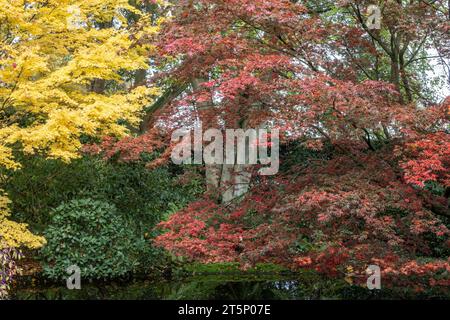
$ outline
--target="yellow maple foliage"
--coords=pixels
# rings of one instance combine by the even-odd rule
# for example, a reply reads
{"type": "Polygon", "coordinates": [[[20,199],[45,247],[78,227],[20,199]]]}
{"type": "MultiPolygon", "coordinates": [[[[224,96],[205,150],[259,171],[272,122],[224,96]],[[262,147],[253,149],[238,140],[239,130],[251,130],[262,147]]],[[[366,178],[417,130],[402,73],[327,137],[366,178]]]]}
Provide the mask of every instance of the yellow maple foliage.
{"type": "Polygon", "coordinates": [[[160,20],[153,21],[146,13],[138,9],[140,5],[131,6],[128,0],[51,0],[27,2],[14,0],[0,0],[0,166],[15,169],[21,165],[14,159],[14,149],[30,154],[41,153],[50,158],[56,158],[68,161],[79,156],[80,138],[84,136],[99,137],[106,135],[122,136],[128,133],[129,127],[137,124],[143,108],[159,93],[157,89],[133,83],[131,75],[136,71],[149,69],[148,57],[155,48],[146,41],[137,41],[142,34],[148,37],[158,32],[160,20]],[[130,27],[126,16],[132,14],[141,18],[130,27]]]}
{"type": "Polygon", "coordinates": [[[36,249],[42,246],[46,242],[44,238],[39,236],[33,235],[27,228],[27,224],[18,223],[10,220],[8,218],[10,215],[9,206],[10,200],[3,194],[3,190],[0,189],[0,250],[6,248],[15,248],[26,247],[30,249],[36,249]]]}
{"type": "MultiPolygon", "coordinates": [[[[138,82],[132,77],[138,73],[149,69],[149,56],[155,48],[147,40],[157,33],[162,20],[153,18],[142,7],[144,1],[112,0],[40,0],[32,1],[0,0],[0,168],[17,169],[20,165],[14,156],[16,151],[28,154],[38,154],[67,161],[78,157],[82,137],[101,137],[107,135],[123,136],[128,133],[130,127],[137,125],[142,111],[159,92],[157,88],[145,86],[145,81],[138,82]],[[129,22],[130,16],[134,16],[132,26],[129,22]],[[147,41],[138,41],[145,36],[147,41]]],[[[5,247],[16,248],[22,247],[37,248],[45,244],[45,239],[28,232],[27,225],[10,221],[9,200],[0,189],[0,249],[5,247]]]]}

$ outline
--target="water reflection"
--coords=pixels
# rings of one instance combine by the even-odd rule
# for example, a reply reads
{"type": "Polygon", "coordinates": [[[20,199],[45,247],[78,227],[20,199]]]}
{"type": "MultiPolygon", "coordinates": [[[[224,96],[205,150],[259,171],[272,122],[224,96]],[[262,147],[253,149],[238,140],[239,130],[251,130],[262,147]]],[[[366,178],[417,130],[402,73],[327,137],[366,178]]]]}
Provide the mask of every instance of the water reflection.
{"type": "Polygon", "coordinates": [[[135,300],[263,300],[307,300],[330,299],[402,299],[406,298],[419,299],[439,299],[444,297],[433,295],[420,296],[416,293],[412,296],[404,296],[404,291],[377,290],[371,291],[361,287],[351,286],[343,281],[329,280],[317,281],[317,278],[309,279],[249,279],[238,277],[231,279],[226,279],[222,276],[209,276],[205,277],[198,277],[177,281],[157,280],[151,280],[124,282],[111,282],[99,284],[82,283],[82,290],[69,290],[63,286],[34,286],[28,285],[21,288],[16,288],[11,297],[13,299],[54,300],[96,300],[100,299],[135,300]]]}
{"type": "MultiPolygon", "coordinates": [[[[62,286],[17,288],[11,298],[15,299],[52,300],[81,299],[94,300],[98,299],[141,300],[159,300],[163,299],[174,300],[188,299],[195,300],[261,300],[324,299],[340,299],[345,298],[345,289],[349,287],[342,283],[312,283],[302,280],[255,280],[227,281],[220,277],[208,277],[179,281],[140,281],[128,283],[122,283],[82,284],[82,290],[69,290],[62,286]]],[[[364,294],[370,294],[367,290],[363,290],[364,294]]]]}

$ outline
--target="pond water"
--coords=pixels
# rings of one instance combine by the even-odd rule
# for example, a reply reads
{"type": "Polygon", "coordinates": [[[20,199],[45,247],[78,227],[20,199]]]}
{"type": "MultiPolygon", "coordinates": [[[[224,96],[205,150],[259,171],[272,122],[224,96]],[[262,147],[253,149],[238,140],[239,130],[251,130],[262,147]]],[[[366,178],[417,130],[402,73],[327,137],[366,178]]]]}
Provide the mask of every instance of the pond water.
{"type": "Polygon", "coordinates": [[[11,298],[16,299],[50,300],[83,299],[93,300],[102,299],[135,300],[218,300],[286,300],[335,299],[374,299],[393,298],[392,294],[382,291],[374,292],[363,288],[351,286],[343,282],[330,282],[326,281],[320,282],[300,278],[256,276],[249,277],[245,275],[232,277],[220,275],[202,276],[192,277],[181,280],[140,280],[124,282],[92,283],[82,283],[81,290],[68,290],[63,282],[61,285],[34,285],[32,281],[25,286],[21,285],[14,289],[11,298]]]}

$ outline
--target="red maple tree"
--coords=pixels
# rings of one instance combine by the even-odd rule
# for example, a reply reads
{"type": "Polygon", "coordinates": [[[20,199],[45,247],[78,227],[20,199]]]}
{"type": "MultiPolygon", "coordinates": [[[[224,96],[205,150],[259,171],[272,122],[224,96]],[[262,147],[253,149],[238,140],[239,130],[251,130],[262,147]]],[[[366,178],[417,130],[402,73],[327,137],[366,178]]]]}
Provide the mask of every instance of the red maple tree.
{"type": "Polygon", "coordinates": [[[363,274],[370,263],[380,265],[386,278],[398,283],[409,283],[418,276],[415,286],[448,286],[450,269],[448,257],[434,254],[436,244],[449,252],[449,231],[445,224],[450,214],[448,204],[449,191],[450,140],[448,132],[449,100],[438,102],[436,94],[426,88],[423,63],[431,49],[441,62],[450,57],[446,1],[436,1],[431,5],[425,1],[404,2],[398,1],[382,1],[382,30],[373,30],[367,26],[365,10],[371,1],[341,1],[235,0],[180,0],[171,8],[173,17],[164,29],[158,46],[164,71],[158,77],[168,90],[151,109],[142,126],[143,130],[163,124],[167,131],[180,125],[191,125],[199,120],[215,128],[252,128],[267,124],[281,128],[284,132],[283,143],[301,141],[306,150],[321,152],[325,148],[331,151],[325,159],[304,159],[273,179],[253,179],[246,197],[225,204],[206,198],[173,215],[159,226],[165,232],[155,240],[158,244],[175,253],[202,262],[238,261],[247,267],[259,262],[275,262],[294,268],[310,268],[335,276],[342,276],[350,266],[357,274],[363,274]],[[443,191],[439,194],[425,188],[428,182],[436,182],[443,191]]]}

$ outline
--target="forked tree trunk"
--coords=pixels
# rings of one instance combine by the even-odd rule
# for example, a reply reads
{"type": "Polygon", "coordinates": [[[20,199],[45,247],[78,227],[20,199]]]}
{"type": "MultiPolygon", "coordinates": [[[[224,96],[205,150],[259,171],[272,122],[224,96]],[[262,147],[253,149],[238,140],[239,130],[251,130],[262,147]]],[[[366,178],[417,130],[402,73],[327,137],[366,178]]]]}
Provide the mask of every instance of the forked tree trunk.
{"type": "MultiPolygon", "coordinates": [[[[220,202],[224,203],[228,203],[248,192],[250,184],[251,176],[249,169],[249,165],[243,164],[225,164],[209,164],[205,165],[205,175],[207,192],[220,202]]],[[[213,101],[211,100],[197,105],[199,114],[200,112],[214,107],[213,101]]],[[[201,86],[207,80],[203,79],[195,79],[192,84],[194,91],[199,90],[201,86]]],[[[208,129],[213,128],[213,123],[209,122],[204,127],[204,129],[208,129]]],[[[246,162],[248,162],[249,156],[246,152],[246,162]]],[[[248,150],[248,142],[245,149],[248,150]]],[[[245,124],[241,126],[245,128],[245,124]]]]}

